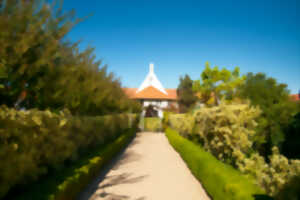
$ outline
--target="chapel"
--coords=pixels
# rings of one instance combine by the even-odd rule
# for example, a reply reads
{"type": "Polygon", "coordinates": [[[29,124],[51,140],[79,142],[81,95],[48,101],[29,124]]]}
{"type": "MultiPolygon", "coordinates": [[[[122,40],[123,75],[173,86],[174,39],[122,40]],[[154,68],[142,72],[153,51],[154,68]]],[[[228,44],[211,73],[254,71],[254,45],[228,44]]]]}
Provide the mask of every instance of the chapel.
{"type": "Polygon", "coordinates": [[[158,117],[162,118],[164,109],[166,109],[172,106],[174,107],[178,107],[177,100],[177,96],[176,89],[165,89],[162,84],[157,77],[154,71],[154,64],[150,63],[149,67],[149,71],[146,77],[142,83],[139,88],[124,88],[125,93],[127,94],[129,98],[134,99],[138,101],[142,104],[143,108],[142,115],[148,117],[158,117]]]}

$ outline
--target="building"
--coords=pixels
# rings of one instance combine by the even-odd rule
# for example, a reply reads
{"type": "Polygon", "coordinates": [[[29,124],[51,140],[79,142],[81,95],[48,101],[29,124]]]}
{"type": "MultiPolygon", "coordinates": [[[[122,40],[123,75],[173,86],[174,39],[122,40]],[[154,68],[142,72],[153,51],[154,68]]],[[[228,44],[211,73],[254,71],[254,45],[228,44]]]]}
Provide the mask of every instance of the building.
{"type": "MultiPolygon", "coordinates": [[[[163,110],[169,108],[178,109],[177,96],[176,89],[165,89],[161,83],[158,79],[154,71],[154,66],[151,62],[149,66],[149,71],[146,77],[142,83],[139,88],[123,88],[125,92],[129,98],[134,99],[138,101],[142,104],[143,108],[143,116],[151,117],[155,117],[157,116],[161,118],[163,117],[163,110]]],[[[299,101],[300,97],[300,93],[291,95],[291,100],[295,101],[299,101]]]]}
{"type": "Polygon", "coordinates": [[[128,98],[134,99],[140,102],[143,106],[143,115],[148,117],[152,117],[157,116],[161,118],[163,117],[163,110],[172,106],[177,108],[177,96],[176,89],[165,89],[159,80],[154,72],[154,65],[150,62],[149,68],[149,72],[146,77],[142,84],[141,84],[139,88],[124,88],[125,93],[130,97],[128,98]]]}
{"type": "Polygon", "coordinates": [[[291,99],[291,100],[296,101],[300,101],[300,89],[298,94],[292,94],[290,95],[291,99]]]}

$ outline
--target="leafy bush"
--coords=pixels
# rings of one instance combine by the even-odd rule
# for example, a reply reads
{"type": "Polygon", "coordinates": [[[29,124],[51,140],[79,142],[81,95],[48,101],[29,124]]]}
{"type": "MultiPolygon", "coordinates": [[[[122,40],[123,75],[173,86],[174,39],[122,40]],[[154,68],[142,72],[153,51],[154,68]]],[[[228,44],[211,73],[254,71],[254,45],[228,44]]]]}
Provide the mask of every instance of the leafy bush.
{"type": "Polygon", "coordinates": [[[77,161],[73,162],[71,166],[57,172],[55,172],[55,176],[50,176],[32,185],[30,185],[29,190],[26,190],[25,193],[18,194],[11,199],[18,200],[28,200],[26,199],[35,200],[57,200],[76,199],[78,193],[82,191],[95,177],[99,172],[105,163],[112,159],[112,157],[122,149],[132,139],[135,134],[136,129],[134,128],[125,132],[115,140],[107,145],[103,146],[102,145],[97,147],[86,155],[82,157],[77,161]]]}
{"type": "Polygon", "coordinates": [[[229,165],[223,163],[207,152],[200,146],[182,137],[175,131],[169,128],[166,131],[166,135],[170,143],[181,156],[188,166],[194,175],[202,184],[209,195],[215,200],[221,200],[225,199],[236,200],[255,200],[253,195],[258,194],[263,194],[263,191],[259,187],[254,184],[254,180],[250,177],[246,177],[238,171],[229,165]]]}
{"type": "Polygon", "coordinates": [[[169,125],[176,130],[180,131],[182,135],[190,139],[194,139],[203,146],[205,150],[211,153],[217,158],[222,161],[230,164],[238,169],[243,173],[251,177],[255,178],[257,184],[270,195],[275,196],[277,192],[283,188],[285,184],[289,182],[294,177],[300,173],[300,160],[290,160],[280,154],[278,148],[273,147],[273,151],[269,158],[270,163],[267,163],[264,157],[263,157],[253,148],[253,144],[259,136],[255,132],[257,124],[255,120],[259,117],[260,111],[258,108],[251,107],[247,104],[230,105],[222,104],[219,106],[208,108],[202,108],[194,112],[194,125],[193,132],[187,135],[185,130],[183,132],[184,117],[187,117],[186,121],[193,116],[189,115],[169,115],[169,125]],[[173,125],[171,124],[173,118],[173,125]]]}
{"type": "Polygon", "coordinates": [[[63,167],[65,161],[72,160],[76,160],[81,153],[89,149],[103,144],[114,139],[125,130],[137,124],[137,119],[136,115],[130,115],[124,114],[99,117],[85,117],[73,116],[66,110],[56,114],[49,111],[27,110],[29,111],[17,111],[1,105],[0,112],[0,158],[1,162],[0,169],[0,198],[6,194],[9,189],[17,184],[26,184],[34,180],[38,179],[41,175],[46,174],[48,170],[55,169],[63,167]]]}
{"type": "Polygon", "coordinates": [[[164,131],[168,128],[169,124],[169,120],[170,116],[174,113],[168,111],[164,111],[163,113],[162,126],[163,131],[164,131]]]}
{"type": "MultiPolygon", "coordinates": [[[[296,115],[295,115],[288,125],[285,131],[285,140],[282,146],[282,153],[289,158],[296,159],[300,159],[300,147],[299,149],[300,143],[300,112],[296,115]]],[[[300,103],[299,101],[299,105],[300,107],[300,103]]]]}
{"type": "Polygon", "coordinates": [[[263,157],[256,153],[251,155],[250,158],[243,158],[238,161],[238,166],[240,170],[244,173],[252,176],[256,178],[256,182],[269,194],[273,196],[276,196],[278,192],[283,189],[283,187],[295,177],[300,175],[300,160],[289,160],[284,156],[280,154],[277,147],[273,147],[272,151],[272,155],[269,155],[270,163],[266,163],[264,157],[263,157]]]}
{"type": "Polygon", "coordinates": [[[275,199],[278,200],[287,200],[285,199],[292,200],[299,200],[300,198],[300,174],[298,174],[298,175],[289,180],[282,188],[283,189],[279,190],[275,196],[275,199]]]}
{"type": "Polygon", "coordinates": [[[285,132],[286,126],[288,126],[292,119],[300,110],[299,103],[293,102],[290,98],[289,91],[286,84],[278,83],[273,77],[268,77],[262,73],[252,74],[254,73],[248,73],[244,84],[239,87],[237,91],[240,98],[250,100],[251,105],[260,107],[262,113],[258,122],[258,128],[257,132],[260,136],[262,138],[260,143],[257,148],[261,154],[267,159],[272,152],[272,147],[276,146],[280,148],[285,139],[285,132]]]}
{"type": "Polygon", "coordinates": [[[253,143],[253,139],[255,135],[254,129],[256,125],[255,118],[259,116],[260,112],[258,109],[251,107],[247,104],[228,105],[222,104],[219,106],[208,108],[202,108],[194,113],[195,119],[195,130],[194,134],[199,135],[199,142],[203,145],[204,149],[210,152],[220,160],[221,160],[234,165],[235,160],[239,158],[239,154],[249,154],[253,143]]]}
{"type": "Polygon", "coordinates": [[[171,114],[173,115],[169,115],[168,123],[170,127],[176,130],[182,135],[186,137],[193,132],[193,128],[194,128],[195,121],[193,116],[189,114],[171,114]]]}
{"type": "Polygon", "coordinates": [[[144,130],[147,131],[157,132],[162,131],[162,120],[160,118],[156,118],[154,117],[152,118],[144,118],[144,130]]]}

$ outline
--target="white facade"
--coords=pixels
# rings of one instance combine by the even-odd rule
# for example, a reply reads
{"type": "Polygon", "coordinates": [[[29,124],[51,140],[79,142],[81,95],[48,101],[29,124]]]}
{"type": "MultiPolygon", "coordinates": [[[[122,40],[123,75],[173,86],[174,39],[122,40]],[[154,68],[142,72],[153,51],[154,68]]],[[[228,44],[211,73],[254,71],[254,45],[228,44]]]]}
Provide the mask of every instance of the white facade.
{"type": "MultiPolygon", "coordinates": [[[[152,100],[143,100],[143,104],[142,104],[144,108],[146,108],[150,105],[152,105],[153,106],[155,110],[157,110],[158,113],[158,117],[163,118],[163,109],[167,108],[169,105],[169,101],[152,100]]],[[[145,109],[142,114],[144,117],[145,113],[145,109]]]]}
{"type": "MultiPolygon", "coordinates": [[[[164,95],[168,95],[167,91],[165,89],[161,83],[158,79],[154,72],[154,67],[153,63],[150,63],[149,68],[149,72],[147,75],[145,79],[136,92],[137,93],[138,93],[151,86],[153,87],[164,94],[164,95]]],[[[142,115],[145,116],[146,112],[146,108],[151,105],[153,106],[154,110],[156,110],[158,115],[158,117],[162,118],[163,116],[163,109],[167,108],[168,107],[170,103],[174,102],[174,100],[168,100],[160,99],[154,98],[156,99],[140,99],[144,109],[142,115]]]]}

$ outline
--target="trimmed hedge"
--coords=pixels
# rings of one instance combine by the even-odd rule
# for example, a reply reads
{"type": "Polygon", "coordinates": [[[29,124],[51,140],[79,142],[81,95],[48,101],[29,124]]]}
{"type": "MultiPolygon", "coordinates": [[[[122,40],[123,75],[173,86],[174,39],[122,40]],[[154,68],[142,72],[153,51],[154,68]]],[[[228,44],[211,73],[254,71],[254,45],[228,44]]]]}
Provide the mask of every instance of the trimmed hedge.
{"type": "Polygon", "coordinates": [[[253,200],[255,199],[254,195],[260,195],[264,193],[258,186],[254,184],[255,181],[243,175],[238,171],[231,166],[223,163],[207,152],[200,146],[195,144],[179,135],[177,132],[169,128],[166,131],[166,135],[170,143],[174,148],[181,156],[188,166],[196,178],[201,182],[208,193],[214,200],[222,200],[226,199],[235,200],[253,200]]]}
{"type": "Polygon", "coordinates": [[[42,175],[46,175],[49,171],[53,171],[64,168],[66,163],[74,161],[86,152],[96,147],[102,146],[107,143],[115,139],[128,128],[132,127],[136,127],[138,118],[134,115],[125,114],[95,117],[72,116],[68,111],[63,111],[58,114],[52,113],[48,111],[31,110],[27,111],[18,111],[2,106],[0,108],[0,158],[1,162],[0,169],[0,198],[4,196],[11,188],[17,185],[22,188],[22,185],[29,184],[39,179],[42,175]]]}
{"type": "Polygon", "coordinates": [[[75,162],[72,167],[66,168],[53,176],[49,177],[45,180],[30,187],[30,190],[23,194],[12,199],[16,200],[28,200],[26,199],[35,200],[64,200],[75,199],[78,195],[97,175],[105,163],[106,163],[112,159],[112,157],[122,150],[132,139],[135,135],[136,129],[129,129],[115,140],[112,142],[104,146],[101,146],[82,158],[75,162]]]}
{"type": "Polygon", "coordinates": [[[157,132],[162,131],[162,120],[159,118],[153,117],[149,118],[151,117],[147,118],[144,118],[144,130],[146,131],[157,132]]]}

